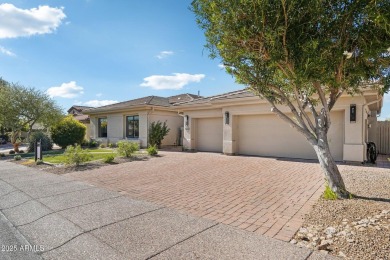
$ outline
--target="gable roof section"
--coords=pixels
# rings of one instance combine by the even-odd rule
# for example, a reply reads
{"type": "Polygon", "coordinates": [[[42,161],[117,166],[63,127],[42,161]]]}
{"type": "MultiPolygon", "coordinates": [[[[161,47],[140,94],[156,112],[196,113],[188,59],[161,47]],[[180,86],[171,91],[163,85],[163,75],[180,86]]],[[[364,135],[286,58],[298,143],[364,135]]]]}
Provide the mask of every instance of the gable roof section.
{"type": "Polygon", "coordinates": [[[86,106],[74,105],[67,110],[67,111],[69,114],[71,110],[74,109],[78,112],[80,113],[78,114],[82,114],[83,109],[84,110],[94,108],[92,107],[86,106]]]}
{"type": "Polygon", "coordinates": [[[168,101],[170,104],[174,104],[180,102],[186,102],[191,101],[195,99],[201,98],[201,96],[187,93],[186,94],[182,94],[174,96],[168,97],[168,101]]]}
{"type": "Polygon", "coordinates": [[[84,111],[86,113],[92,113],[109,111],[122,110],[129,108],[148,106],[170,107],[177,102],[194,100],[194,98],[199,98],[200,96],[187,93],[169,97],[151,96],[144,97],[136,99],[121,102],[109,105],[99,107],[95,108],[91,108],[84,111]]]}
{"type": "Polygon", "coordinates": [[[208,97],[202,97],[187,101],[176,103],[175,102],[174,106],[187,105],[191,105],[207,103],[217,100],[229,100],[239,98],[252,97],[256,97],[253,93],[246,89],[243,89],[235,91],[221,94],[208,97]]]}

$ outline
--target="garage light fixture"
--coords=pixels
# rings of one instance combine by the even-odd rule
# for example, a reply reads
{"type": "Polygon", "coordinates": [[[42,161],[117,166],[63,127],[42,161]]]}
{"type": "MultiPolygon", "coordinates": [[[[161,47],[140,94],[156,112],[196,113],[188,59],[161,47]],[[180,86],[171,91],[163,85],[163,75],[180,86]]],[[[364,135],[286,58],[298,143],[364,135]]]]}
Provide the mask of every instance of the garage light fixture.
{"type": "Polygon", "coordinates": [[[230,115],[228,111],[226,111],[225,114],[225,124],[229,124],[230,120],[230,115]]]}
{"type": "Polygon", "coordinates": [[[356,122],[356,104],[351,104],[350,107],[350,122],[356,122]]]}
{"type": "Polygon", "coordinates": [[[185,117],[186,121],[185,125],[186,123],[186,126],[189,126],[189,117],[187,114],[185,117]]]}

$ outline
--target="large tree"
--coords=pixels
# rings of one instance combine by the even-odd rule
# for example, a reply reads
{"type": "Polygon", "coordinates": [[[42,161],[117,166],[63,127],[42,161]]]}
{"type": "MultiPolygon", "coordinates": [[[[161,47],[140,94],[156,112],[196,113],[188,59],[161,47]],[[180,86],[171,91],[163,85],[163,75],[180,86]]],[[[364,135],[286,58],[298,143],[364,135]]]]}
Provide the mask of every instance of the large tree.
{"type": "Polygon", "coordinates": [[[60,120],[64,116],[60,108],[47,94],[39,90],[33,88],[29,88],[19,85],[20,84],[9,83],[1,79],[0,82],[0,125],[11,130],[11,142],[16,143],[22,129],[28,129],[30,133],[35,123],[39,123],[45,126],[49,126],[60,120]]]}
{"type": "Polygon", "coordinates": [[[256,94],[269,102],[272,111],[302,134],[314,148],[329,185],[339,198],[348,198],[349,194],[329,149],[327,134],[331,124],[330,112],[341,94],[356,94],[366,87],[377,88],[382,94],[389,88],[390,32],[390,0],[239,0],[193,0],[192,9],[200,26],[205,32],[207,42],[206,46],[210,51],[210,57],[221,59],[228,73],[234,76],[237,82],[245,85],[256,94]],[[280,106],[288,106],[290,113],[281,112],[280,106]]]}

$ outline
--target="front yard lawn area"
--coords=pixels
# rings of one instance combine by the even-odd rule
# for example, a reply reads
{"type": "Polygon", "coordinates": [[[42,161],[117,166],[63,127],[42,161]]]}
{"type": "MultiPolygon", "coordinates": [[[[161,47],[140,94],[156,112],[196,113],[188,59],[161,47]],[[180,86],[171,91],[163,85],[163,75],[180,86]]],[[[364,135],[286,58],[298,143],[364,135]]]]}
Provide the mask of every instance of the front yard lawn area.
{"type": "MultiPolygon", "coordinates": [[[[65,156],[62,154],[58,154],[60,155],[52,155],[44,156],[43,159],[44,162],[53,163],[64,163],[65,161],[65,156]]],[[[112,152],[92,152],[91,150],[91,155],[92,155],[91,159],[88,161],[94,161],[106,158],[109,154],[110,155],[116,156],[116,152],[110,151],[112,152]]]]}
{"type": "MultiPolygon", "coordinates": [[[[91,154],[91,159],[88,161],[93,161],[103,159],[110,155],[116,156],[117,155],[116,150],[112,149],[105,149],[107,148],[102,149],[98,148],[99,149],[88,149],[91,154]]],[[[62,152],[58,154],[53,154],[45,155],[44,153],[43,160],[45,162],[56,164],[64,163],[65,161],[64,150],[61,150],[62,152]]]]}

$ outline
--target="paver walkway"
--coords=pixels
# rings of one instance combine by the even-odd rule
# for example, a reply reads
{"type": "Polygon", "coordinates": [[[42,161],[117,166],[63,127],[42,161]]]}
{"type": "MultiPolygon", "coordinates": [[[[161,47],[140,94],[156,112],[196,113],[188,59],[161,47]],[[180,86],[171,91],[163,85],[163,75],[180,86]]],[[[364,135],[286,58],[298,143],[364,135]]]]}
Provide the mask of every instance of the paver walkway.
{"type": "Polygon", "coordinates": [[[243,231],[211,220],[180,213],[175,210],[139,200],[132,199],[119,193],[100,188],[62,176],[48,173],[8,162],[0,161],[0,259],[52,260],[95,259],[207,259],[290,259],[305,260],[334,259],[333,257],[288,243],[256,234],[243,231]]]}
{"type": "Polygon", "coordinates": [[[323,190],[323,177],[319,165],[312,161],[286,160],[270,158],[235,156],[227,156],[211,153],[195,153],[161,152],[161,158],[154,158],[147,161],[139,161],[103,167],[98,169],[67,174],[73,178],[86,181],[90,183],[124,193],[131,197],[145,200],[236,227],[252,232],[258,233],[284,241],[289,241],[302,223],[304,216],[319,197],[323,190]]]}

